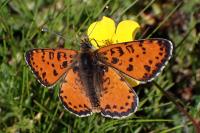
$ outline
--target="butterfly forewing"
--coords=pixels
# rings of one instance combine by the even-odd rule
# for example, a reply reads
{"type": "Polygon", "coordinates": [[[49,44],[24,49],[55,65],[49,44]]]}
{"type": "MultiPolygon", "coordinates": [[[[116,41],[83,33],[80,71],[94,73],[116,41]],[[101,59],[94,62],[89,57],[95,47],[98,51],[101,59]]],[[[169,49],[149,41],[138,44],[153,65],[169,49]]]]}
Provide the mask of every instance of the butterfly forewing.
{"type": "Polygon", "coordinates": [[[138,40],[130,42],[115,44],[107,46],[97,50],[97,53],[100,59],[103,63],[115,68],[118,70],[131,77],[142,82],[147,82],[153,80],[159,73],[163,68],[172,55],[172,51],[173,47],[171,42],[165,39],[149,39],[145,40],[138,40]]]}
{"type": "Polygon", "coordinates": [[[40,82],[41,83],[45,86],[52,86],[66,71],[71,64],[72,64],[74,56],[77,54],[77,51],[65,49],[34,49],[29,51],[27,51],[25,56],[27,64],[28,64],[35,75],[40,82]]]}
{"type": "Polygon", "coordinates": [[[92,111],[92,106],[89,98],[86,94],[86,87],[85,89],[81,79],[80,78],[79,71],[77,67],[73,67],[73,68],[69,70],[64,79],[62,84],[61,85],[60,92],[59,96],[65,108],[76,115],[81,117],[90,115],[92,111]]]}
{"type": "Polygon", "coordinates": [[[115,118],[121,118],[126,117],[130,115],[137,110],[138,102],[138,98],[134,90],[131,88],[129,86],[126,82],[114,69],[110,67],[104,66],[103,70],[99,73],[99,77],[98,77],[101,88],[99,102],[100,100],[100,105],[101,113],[103,116],[115,118]]]}

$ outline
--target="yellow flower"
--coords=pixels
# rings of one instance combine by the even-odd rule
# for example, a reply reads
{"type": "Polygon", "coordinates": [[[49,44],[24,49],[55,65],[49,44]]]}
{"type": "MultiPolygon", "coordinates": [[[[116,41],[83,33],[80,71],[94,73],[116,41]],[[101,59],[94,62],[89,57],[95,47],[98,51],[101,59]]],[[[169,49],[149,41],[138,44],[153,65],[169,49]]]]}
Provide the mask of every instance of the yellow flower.
{"type": "Polygon", "coordinates": [[[87,34],[91,42],[94,47],[99,48],[97,45],[97,42],[100,47],[107,45],[123,42],[133,41],[135,37],[135,35],[140,26],[137,22],[131,20],[127,20],[120,22],[116,29],[115,23],[112,19],[104,16],[102,20],[100,21],[95,22],[90,25],[88,29],[87,34]]]}
{"type": "MultiPolygon", "coordinates": [[[[137,31],[140,27],[140,26],[137,22],[130,20],[125,20],[119,23],[116,29],[115,23],[112,19],[104,16],[102,19],[102,20],[92,23],[89,27],[87,31],[87,34],[91,43],[95,48],[99,48],[110,44],[114,44],[118,43],[123,42],[133,41],[135,37],[137,31]]],[[[133,87],[138,85],[139,83],[139,81],[131,79],[127,77],[126,78],[128,81],[133,87]]]]}

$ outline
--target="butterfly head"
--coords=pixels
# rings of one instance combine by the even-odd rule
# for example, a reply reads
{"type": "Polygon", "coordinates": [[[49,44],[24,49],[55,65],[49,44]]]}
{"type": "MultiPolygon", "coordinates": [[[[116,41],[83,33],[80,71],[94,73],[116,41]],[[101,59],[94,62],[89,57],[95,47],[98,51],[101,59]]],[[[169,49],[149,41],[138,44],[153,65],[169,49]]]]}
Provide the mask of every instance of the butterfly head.
{"type": "Polygon", "coordinates": [[[88,41],[83,41],[81,44],[81,50],[83,51],[87,51],[92,49],[93,48],[90,42],[88,41]]]}

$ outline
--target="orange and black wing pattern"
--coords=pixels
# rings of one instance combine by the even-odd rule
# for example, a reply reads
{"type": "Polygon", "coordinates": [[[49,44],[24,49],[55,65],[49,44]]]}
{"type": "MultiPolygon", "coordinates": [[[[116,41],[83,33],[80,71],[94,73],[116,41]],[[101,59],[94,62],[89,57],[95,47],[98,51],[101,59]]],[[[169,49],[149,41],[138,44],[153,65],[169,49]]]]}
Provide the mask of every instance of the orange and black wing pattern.
{"type": "Polygon", "coordinates": [[[27,52],[26,53],[25,58],[27,63],[30,67],[36,77],[39,81],[39,82],[48,87],[54,85],[66,71],[71,64],[72,64],[74,56],[77,54],[77,51],[65,49],[34,49],[27,52]]]}
{"type": "Polygon", "coordinates": [[[126,82],[123,77],[118,74],[114,69],[110,67],[104,66],[99,74],[98,78],[100,86],[100,98],[99,98],[101,114],[106,117],[117,118],[124,118],[131,115],[133,113],[137,110],[138,104],[138,97],[135,92],[126,82]]]}
{"type": "Polygon", "coordinates": [[[80,68],[76,66],[69,70],[65,77],[60,89],[59,96],[65,108],[74,114],[80,117],[88,116],[88,115],[92,114],[92,105],[89,98],[86,93],[84,86],[80,77],[79,69],[80,68]]]}
{"type": "Polygon", "coordinates": [[[165,39],[161,39],[157,38],[158,39],[153,39],[137,40],[135,41],[116,44],[110,45],[97,50],[97,54],[101,62],[112,67],[129,76],[134,79],[138,80],[142,83],[148,82],[154,79],[162,70],[170,58],[172,54],[173,46],[171,42],[165,39]]]}

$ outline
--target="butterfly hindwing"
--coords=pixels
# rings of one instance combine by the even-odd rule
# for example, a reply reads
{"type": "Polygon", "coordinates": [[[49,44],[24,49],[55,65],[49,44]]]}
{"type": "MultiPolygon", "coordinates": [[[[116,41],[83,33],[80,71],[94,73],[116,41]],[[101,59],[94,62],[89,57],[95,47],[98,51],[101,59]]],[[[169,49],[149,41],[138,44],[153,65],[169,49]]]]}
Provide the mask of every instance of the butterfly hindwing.
{"type": "Polygon", "coordinates": [[[45,86],[52,86],[66,71],[73,61],[73,57],[77,54],[77,51],[65,49],[35,49],[28,51],[25,56],[27,64],[28,64],[35,75],[40,82],[41,83],[45,86]]]}
{"type": "Polygon", "coordinates": [[[167,62],[170,58],[172,54],[172,51],[173,47],[171,42],[165,39],[148,39],[144,40],[138,40],[130,42],[115,44],[107,46],[97,50],[97,53],[101,61],[106,64],[113,67],[131,77],[142,82],[148,82],[154,79],[164,67],[167,62]]]}
{"type": "Polygon", "coordinates": [[[100,104],[101,114],[106,117],[118,118],[122,118],[126,117],[130,115],[137,110],[138,102],[138,98],[135,92],[126,82],[114,69],[110,67],[104,66],[99,74],[99,77],[98,77],[100,85],[100,96],[99,100],[100,104]]]}
{"type": "Polygon", "coordinates": [[[78,67],[74,67],[68,71],[64,79],[60,89],[59,96],[65,108],[76,115],[81,117],[90,115],[91,113],[92,115],[92,106],[89,98],[86,94],[86,88],[84,88],[84,86],[80,77],[78,67]]]}

